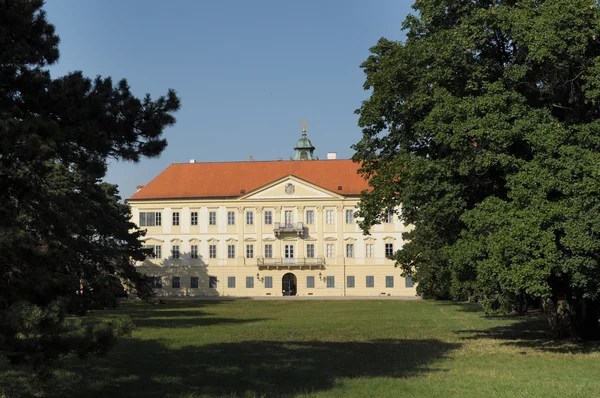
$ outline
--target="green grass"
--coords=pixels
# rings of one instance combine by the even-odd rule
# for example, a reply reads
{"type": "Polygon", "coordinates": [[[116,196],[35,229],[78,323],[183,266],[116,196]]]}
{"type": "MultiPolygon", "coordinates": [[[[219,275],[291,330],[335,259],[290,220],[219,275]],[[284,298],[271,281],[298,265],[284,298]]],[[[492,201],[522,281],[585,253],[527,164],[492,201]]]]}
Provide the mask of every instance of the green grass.
{"type": "Polygon", "coordinates": [[[55,397],[207,397],[211,396],[268,397],[288,396],[335,397],[485,397],[503,396],[550,397],[600,397],[600,345],[551,340],[547,337],[544,321],[534,317],[485,317],[477,306],[419,301],[284,301],[169,302],[165,305],[127,304],[117,311],[94,313],[93,317],[107,317],[122,313],[130,314],[137,326],[131,338],[123,339],[106,358],[92,358],[82,362],[76,359],[65,360],[54,378],[44,385],[31,380],[25,373],[0,366],[0,397],[34,396],[55,397]]]}

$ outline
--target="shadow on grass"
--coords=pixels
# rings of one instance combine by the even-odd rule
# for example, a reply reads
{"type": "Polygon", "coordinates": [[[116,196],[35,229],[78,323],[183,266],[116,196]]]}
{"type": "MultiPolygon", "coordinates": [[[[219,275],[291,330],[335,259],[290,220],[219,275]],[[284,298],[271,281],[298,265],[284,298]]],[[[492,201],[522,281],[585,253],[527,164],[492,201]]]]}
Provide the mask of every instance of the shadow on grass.
{"type": "Polygon", "coordinates": [[[589,353],[600,351],[600,341],[587,342],[574,339],[554,339],[547,320],[539,310],[527,315],[505,315],[499,314],[485,315],[481,306],[475,303],[452,303],[452,305],[460,307],[460,311],[467,312],[479,312],[475,309],[478,307],[482,318],[493,320],[497,319],[508,320],[509,324],[487,328],[455,331],[465,340],[490,339],[502,341],[503,345],[521,348],[528,348],[545,352],[570,354],[589,353]]]}
{"type": "Polygon", "coordinates": [[[248,341],[171,349],[156,341],[144,341],[131,339],[120,345],[121,349],[105,363],[86,367],[82,375],[87,387],[74,383],[61,392],[63,396],[79,395],[98,396],[148,397],[177,396],[181,394],[251,396],[293,396],[299,393],[328,390],[334,387],[338,378],[406,377],[419,373],[432,371],[428,366],[433,362],[443,358],[460,345],[433,340],[377,340],[369,342],[275,341],[248,341]]]}

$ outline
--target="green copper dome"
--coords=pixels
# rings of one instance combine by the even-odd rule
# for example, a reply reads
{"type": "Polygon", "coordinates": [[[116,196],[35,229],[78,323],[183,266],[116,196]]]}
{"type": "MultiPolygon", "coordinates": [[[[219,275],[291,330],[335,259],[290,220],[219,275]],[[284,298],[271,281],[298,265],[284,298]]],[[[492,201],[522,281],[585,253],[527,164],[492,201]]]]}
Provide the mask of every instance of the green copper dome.
{"type": "Polygon", "coordinates": [[[306,130],[303,130],[302,134],[302,138],[298,140],[294,148],[295,152],[294,160],[315,160],[314,153],[315,148],[311,142],[306,136],[306,130]]]}

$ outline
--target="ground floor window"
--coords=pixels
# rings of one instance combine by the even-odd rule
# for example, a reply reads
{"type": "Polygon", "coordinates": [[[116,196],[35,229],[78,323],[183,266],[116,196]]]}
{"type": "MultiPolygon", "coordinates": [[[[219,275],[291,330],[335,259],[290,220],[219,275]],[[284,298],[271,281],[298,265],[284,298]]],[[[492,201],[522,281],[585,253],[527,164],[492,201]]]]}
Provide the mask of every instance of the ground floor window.
{"type": "Polygon", "coordinates": [[[199,278],[196,276],[192,276],[190,279],[190,287],[195,289],[199,287],[199,278]]]}
{"type": "Polygon", "coordinates": [[[326,279],[326,287],[329,288],[334,288],[335,286],[335,277],[333,276],[327,276],[326,279]]]}
{"type": "Polygon", "coordinates": [[[307,288],[314,288],[315,286],[315,277],[313,276],[307,276],[307,288]]]}
{"type": "Polygon", "coordinates": [[[180,288],[180,277],[176,276],[173,276],[172,279],[172,285],[171,283],[172,288],[180,288]]]}
{"type": "Polygon", "coordinates": [[[254,288],[254,277],[250,276],[248,277],[246,277],[246,288],[254,288]]]}
{"type": "Polygon", "coordinates": [[[374,276],[366,276],[366,287],[369,288],[373,288],[374,286],[374,276]]]}
{"type": "Polygon", "coordinates": [[[394,286],[394,277],[392,276],[386,276],[386,288],[393,288],[394,286]]]}
{"type": "Polygon", "coordinates": [[[272,288],[273,286],[273,280],[271,276],[267,276],[266,278],[265,276],[265,288],[272,288]]]}
{"type": "Polygon", "coordinates": [[[408,276],[406,277],[405,278],[405,287],[409,288],[412,287],[413,287],[413,282],[412,277],[408,276]]]}
{"type": "Polygon", "coordinates": [[[215,276],[209,276],[209,288],[214,289],[218,288],[217,287],[217,277],[215,276]]]}
{"type": "Polygon", "coordinates": [[[231,276],[229,277],[228,278],[228,288],[235,288],[236,286],[236,277],[232,276],[231,276]]]}
{"type": "Polygon", "coordinates": [[[353,276],[347,276],[347,287],[350,288],[354,288],[355,286],[355,277],[353,276]]]}
{"type": "Polygon", "coordinates": [[[152,287],[155,288],[162,288],[162,277],[158,276],[153,276],[152,279],[152,287]]]}

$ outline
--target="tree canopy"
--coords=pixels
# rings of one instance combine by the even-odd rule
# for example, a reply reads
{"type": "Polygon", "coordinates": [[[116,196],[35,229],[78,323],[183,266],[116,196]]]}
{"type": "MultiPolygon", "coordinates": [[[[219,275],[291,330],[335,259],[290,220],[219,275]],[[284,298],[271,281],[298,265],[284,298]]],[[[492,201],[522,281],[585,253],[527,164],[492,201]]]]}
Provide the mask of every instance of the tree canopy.
{"type": "Polygon", "coordinates": [[[429,297],[481,300],[488,309],[512,310],[533,299],[542,301],[556,334],[599,338],[600,274],[600,4],[594,0],[417,0],[413,6],[416,13],[407,17],[403,25],[407,40],[400,42],[381,39],[371,50],[372,55],[362,64],[367,79],[363,87],[372,93],[357,111],[363,137],[355,146],[354,160],[362,163],[362,171],[374,189],[362,196],[360,212],[364,231],[381,220],[386,211],[401,205],[400,218],[415,227],[403,236],[404,246],[395,255],[398,264],[419,283],[418,292],[429,297]]]}
{"type": "Polygon", "coordinates": [[[103,182],[109,159],[137,162],[144,157],[157,157],[168,144],[162,136],[164,129],[176,123],[173,114],[180,108],[180,101],[173,90],[155,100],[148,95],[139,100],[132,94],[125,79],[113,84],[112,78],[87,79],[80,71],[53,79],[47,68],[59,59],[59,39],[42,8],[43,0],[0,0],[0,355],[9,358],[12,363],[31,362],[40,370],[55,359],[73,352],[82,355],[104,352],[118,334],[127,332],[132,326],[125,321],[92,326],[66,319],[65,314],[82,294],[97,298],[102,290],[118,288],[124,284],[134,287],[143,298],[153,294],[146,277],[137,272],[133,262],[145,257],[139,238],[144,235],[130,220],[129,207],[120,201],[116,187],[103,182]]]}

